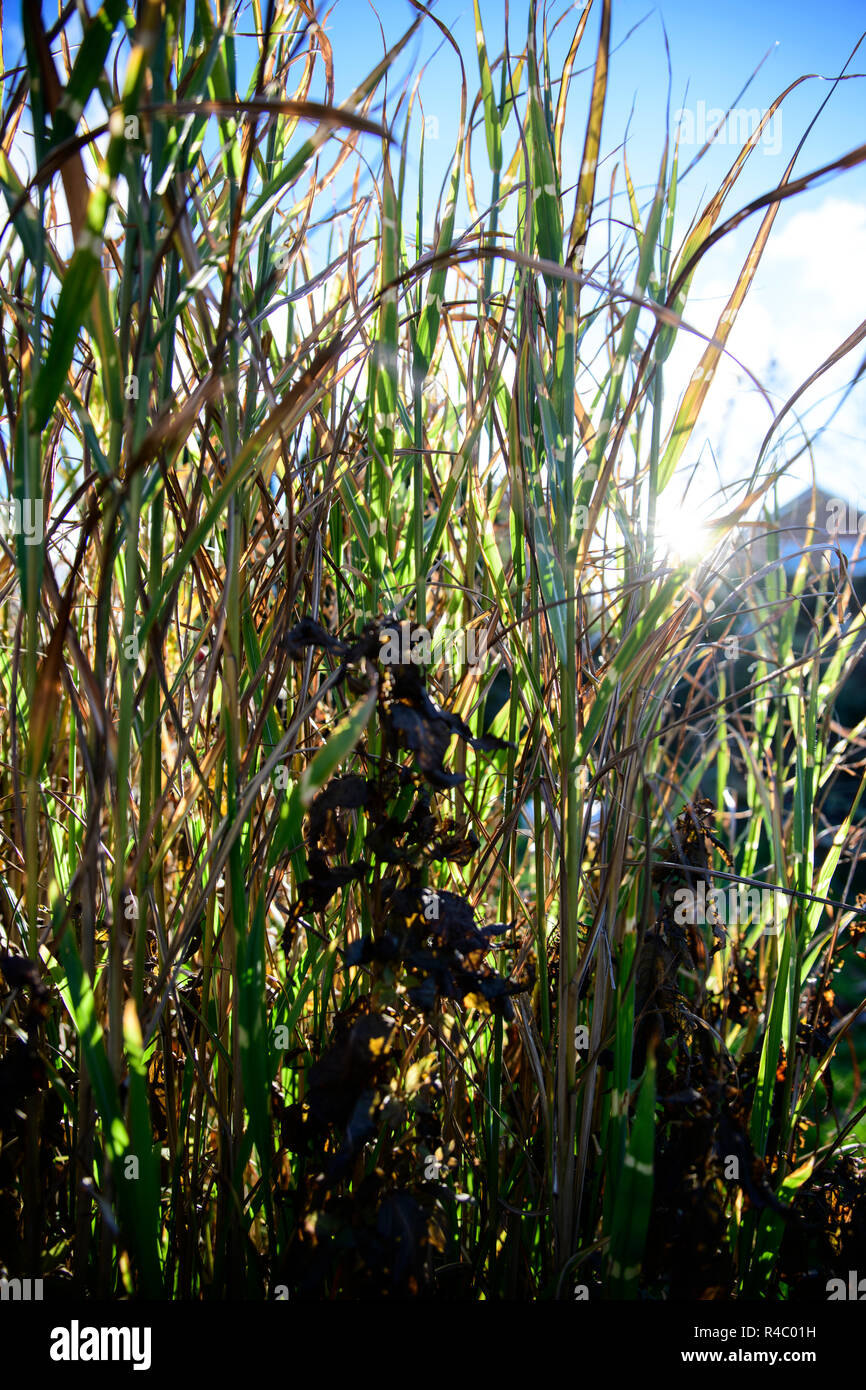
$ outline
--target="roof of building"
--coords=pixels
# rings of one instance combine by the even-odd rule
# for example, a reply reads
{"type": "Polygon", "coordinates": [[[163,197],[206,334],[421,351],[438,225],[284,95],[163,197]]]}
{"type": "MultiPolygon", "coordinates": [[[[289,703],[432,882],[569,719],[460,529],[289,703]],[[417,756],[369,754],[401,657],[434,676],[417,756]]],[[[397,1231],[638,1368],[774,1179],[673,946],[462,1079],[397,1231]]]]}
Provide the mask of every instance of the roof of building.
{"type": "Polygon", "coordinates": [[[773,518],[766,518],[743,527],[744,544],[741,550],[744,564],[753,571],[777,556],[782,559],[786,570],[796,569],[805,550],[811,547],[814,566],[839,564],[839,551],[843,554],[853,569],[861,573],[866,572],[866,510],[861,514],[858,504],[847,498],[817,488],[804,490],[778,510],[773,518]],[[768,538],[774,534],[776,538],[775,546],[768,538]]]}

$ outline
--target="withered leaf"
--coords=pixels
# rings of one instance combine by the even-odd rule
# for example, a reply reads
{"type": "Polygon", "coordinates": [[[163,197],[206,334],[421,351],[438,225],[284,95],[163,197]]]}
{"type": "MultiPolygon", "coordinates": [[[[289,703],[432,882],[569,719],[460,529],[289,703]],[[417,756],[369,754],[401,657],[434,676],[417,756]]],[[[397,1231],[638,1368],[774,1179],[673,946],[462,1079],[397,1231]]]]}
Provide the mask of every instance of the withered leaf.
{"type": "Polygon", "coordinates": [[[345,833],[338,830],[336,816],[331,814],[340,809],[358,809],[368,804],[372,793],[372,786],[361,776],[353,774],[333,778],[314,799],[310,808],[308,826],[308,842],[314,846],[320,841],[330,820],[336,833],[334,847],[338,853],[345,845],[345,833]]]}
{"type": "Polygon", "coordinates": [[[303,660],[308,647],[318,647],[333,651],[341,655],[347,651],[346,644],[329,633],[322,625],[307,615],[283,637],[283,642],[291,660],[303,660]]]}
{"type": "Polygon", "coordinates": [[[326,856],[319,850],[311,850],[306,860],[310,878],[299,885],[298,893],[298,906],[300,910],[308,908],[314,912],[322,912],[341,887],[362,877],[369,867],[365,860],[349,865],[329,865],[326,856]]]}
{"type": "Polygon", "coordinates": [[[13,988],[21,988],[28,987],[38,990],[44,989],[41,973],[37,962],[28,958],[11,954],[1,954],[0,959],[0,968],[9,986],[13,988]]]}

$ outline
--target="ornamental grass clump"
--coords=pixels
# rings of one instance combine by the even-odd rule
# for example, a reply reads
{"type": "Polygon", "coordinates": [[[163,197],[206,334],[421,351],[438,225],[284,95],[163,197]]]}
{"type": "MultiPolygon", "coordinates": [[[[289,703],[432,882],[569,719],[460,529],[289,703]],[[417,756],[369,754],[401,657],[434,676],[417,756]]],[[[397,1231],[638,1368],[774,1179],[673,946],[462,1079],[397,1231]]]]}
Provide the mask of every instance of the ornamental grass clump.
{"type": "Polygon", "coordinates": [[[678,133],[664,131],[650,196],[633,183],[626,144],[606,157],[614,54],[609,0],[587,4],[554,64],[550,20],[533,2],[512,8],[502,53],[488,52],[478,0],[472,54],[425,4],[353,91],[342,77],[335,34],[306,0],[244,6],[106,3],[93,17],[68,6],[54,22],[27,6],[23,63],[6,77],[1,115],[0,462],[10,521],[0,538],[0,1267],[61,1292],[103,1297],[825,1298],[828,1282],[863,1267],[862,1047],[853,1025],[864,1004],[864,905],[857,876],[863,719],[837,717],[864,649],[863,607],[837,546],[786,565],[772,531],[775,488],[795,453],[780,412],[745,477],[718,508],[698,563],[665,558],[658,544],[660,508],[693,465],[703,407],[782,204],[864,161],[863,146],[804,173],[799,152],[762,196],[737,201],[764,125],[749,134],[711,198],[684,210],[678,133]],[[431,199],[424,81],[394,82],[427,34],[453,63],[458,130],[440,199],[431,199]],[[738,226],[753,238],[710,338],[689,322],[689,291],[706,254],[738,226]],[[775,916],[678,913],[700,884],[705,900],[730,885],[784,895],[775,916]],[[676,343],[694,358],[685,384],[669,362],[676,343]],[[754,522],[769,534],[761,560],[753,554],[754,522]],[[579,158],[565,156],[580,117],[579,158]]]}

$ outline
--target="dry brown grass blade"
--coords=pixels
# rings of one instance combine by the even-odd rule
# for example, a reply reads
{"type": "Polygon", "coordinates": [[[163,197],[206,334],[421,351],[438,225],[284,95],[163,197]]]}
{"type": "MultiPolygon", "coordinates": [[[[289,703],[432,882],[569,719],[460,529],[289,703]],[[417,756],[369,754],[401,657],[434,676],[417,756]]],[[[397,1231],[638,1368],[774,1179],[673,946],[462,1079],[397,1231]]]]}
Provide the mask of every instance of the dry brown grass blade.
{"type": "Polygon", "coordinates": [[[61,671],[63,666],[67,632],[78,586],[78,578],[84,559],[86,544],[81,539],[46,654],[38,670],[30,716],[29,739],[29,764],[31,777],[38,777],[59,706],[62,688],[61,671]]]}
{"type": "MultiPolygon", "coordinates": [[[[41,74],[43,95],[49,113],[53,116],[58,106],[62,94],[62,90],[42,20],[40,0],[25,0],[24,14],[35,42],[36,52],[41,74]]],[[[71,220],[73,235],[76,244],[85,222],[88,198],[87,181],[83,163],[77,148],[72,148],[66,154],[57,157],[71,220]]]]}
{"type": "Polygon", "coordinates": [[[351,110],[313,101],[301,101],[263,97],[256,97],[244,101],[196,100],[181,99],[163,103],[146,103],[141,106],[142,114],[181,115],[252,116],[286,115],[311,121],[324,126],[342,127],[361,133],[373,134],[389,142],[393,139],[385,126],[351,110]]]}

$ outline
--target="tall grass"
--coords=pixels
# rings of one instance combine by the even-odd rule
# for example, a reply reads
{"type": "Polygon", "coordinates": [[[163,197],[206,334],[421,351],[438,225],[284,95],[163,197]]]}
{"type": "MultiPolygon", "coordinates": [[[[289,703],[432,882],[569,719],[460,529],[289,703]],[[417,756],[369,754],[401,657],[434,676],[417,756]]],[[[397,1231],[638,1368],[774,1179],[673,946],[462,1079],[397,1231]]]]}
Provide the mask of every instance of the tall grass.
{"type": "Polygon", "coordinates": [[[440,1293],[485,1298],[789,1295],[847,1265],[846,1229],[805,1258],[821,1211],[864,1180],[852,1149],[859,1090],[840,1112],[826,1088],[860,1005],[833,1003],[833,970],[856,967],[859,920],[840,870],[856,864],[862,727],[840,728],[834,704],[863,651],[863,616],[845,569],[803,558],[792,582],[775,552],[756,566],[747,530],[786,466],[783,434],[774,434],[723,514],[698,568],[665,563],[653,537],[659,498],[680,476],[718,365],[783,200],[807,190],[819,171],[794,172],[743,210],[736,189],[761,135],[755,131],[680,243],[676,133],[663,141],[654,192],[642,203],[623,154],[614,176],[598,165],[610,66],[611,5],[590,4],[577,21],[563,71],[551,69],[549,17],[525,5],[500,56],[488,55],[476,0],[477,54],[464,54],[428,7],[356,90],[347,92],[311,3],[293,0],[246,8],[143,4],[137,17],[109,0],[75,43],[77,11],[50,22],[28,6],[24,66],[5,77],[0,174],[8,215],[2,236],[2,460],[8,496],[43,503],[44,543],[8,538],[0,557],[0,906],[5,979],[0,1096],[3,1266],[88,1294],[174,1297],[440,1293]],[[395,92],[389,79],[424,25],[450,46],[460,79],[460,131],[430,240],[419,83],[395,92]],[[674,893],[697,883],[759,882],[790,893],[778,936],[753,919],[720,932],[675,921],[674,893]],[[690,331],[687,295],[703,255],[749,214],[754,241],[710,341],[690,331]],[[397,623],[485,636],[488,661],[388,666],[380,646],[397,623]],[[686,333],[696,369],[667,423],[668,357],[686,333]],[[587,113],[576,183],[562,152],[568,103],[587,113]],[[617,237],[609,214],[616,177],[632,220],[617,237]],[[611,227],[608,257],[590,264],[594,227],[611,227]]]}

